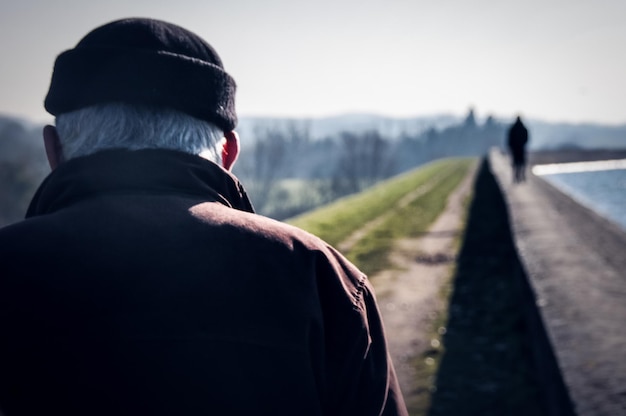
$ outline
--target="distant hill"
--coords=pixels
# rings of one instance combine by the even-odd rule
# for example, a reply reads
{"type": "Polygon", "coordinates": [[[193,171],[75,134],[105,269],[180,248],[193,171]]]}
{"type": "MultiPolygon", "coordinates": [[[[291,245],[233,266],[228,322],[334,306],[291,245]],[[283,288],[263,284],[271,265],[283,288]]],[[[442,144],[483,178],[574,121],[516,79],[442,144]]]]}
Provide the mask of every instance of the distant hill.
{"type": "MultiPolygon", "coordinates": [[[[311,139],[320,139],[335,136],[344,131],[359,133],[369,130],[376,130],[389,139],[396,139],[407,136],[413,137],[423,134],[431,129],[442,130],[464,121],[463,117],[445,114],[429,116],[421,116],[400,118],[382,116],[374,114],[359,114],[355,113],[319,118],[283,118],[261,117],[241,117],[238,129],[242,138],[255,141],[254,128],[282,128],[288,123],[306,124],[310,130],[311,139]]],[[[560,123],[548,122],[538,119],[524,120],[530,132],[530,148],[534,150],[551,150],[564,148],[595,149],[626,149],[626,125],[607,125],[587,123],[582,124],[572,123],[560,123]]],[[[495,117],[494,122],[506,125],[510,124],[514,120],[495,117]]]]}
{"type": "Polygon", "coordinates": [[[531,137],[530,145],[533,150],[577,149],[626,149],[626,124],[617,126],[586,123],[584,124],[560,123],[551,123],[539,120],[529,120],[527,124],[531,137]]]}
{"type": "Polygon", "coordinates": [[[462,121],[461,117],[445,114],[429,116],[421,116],[401,118],[362,113],[353,113],[326,117],[308,118],[244,117],[239,118],[238,130],[242,138],[252,137],[254,139],[254,128],[283,128],[287,123],[306,124],[310,130],[311,139],[322,139],[335,136],[342,132],[348,131],[354,133],[360,133],[370,130],[377,130],[387,138],[394,139],[404,136],[417,136],[432,128],[442,129],[462,121]]]}

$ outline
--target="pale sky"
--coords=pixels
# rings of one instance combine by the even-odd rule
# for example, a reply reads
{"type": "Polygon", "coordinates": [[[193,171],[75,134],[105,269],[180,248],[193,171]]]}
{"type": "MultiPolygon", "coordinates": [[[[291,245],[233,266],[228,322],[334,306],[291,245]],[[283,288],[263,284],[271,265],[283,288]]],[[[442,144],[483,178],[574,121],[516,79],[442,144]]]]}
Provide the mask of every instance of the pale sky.
{"type": "Polygon", "coordinates": [[[512,117],[517,114],[549,121],[626,123],[626,0],[529,0],[519,1],[495,0],[196,0],[97,0],[2,0],[0,7],[0,113],[46,122],[52,120],[42,107],[56,55],[72,47],[90,30],[109,21],[131,16],[152,17],[176,23],[202,36],[220,53],[226,69],[238,83],[237,106],[239,116],[276,116],[317,117],[345,113],[366,112],[399,117],[445,113],[463,115],[473,106],[478,116],[512,117]]]}

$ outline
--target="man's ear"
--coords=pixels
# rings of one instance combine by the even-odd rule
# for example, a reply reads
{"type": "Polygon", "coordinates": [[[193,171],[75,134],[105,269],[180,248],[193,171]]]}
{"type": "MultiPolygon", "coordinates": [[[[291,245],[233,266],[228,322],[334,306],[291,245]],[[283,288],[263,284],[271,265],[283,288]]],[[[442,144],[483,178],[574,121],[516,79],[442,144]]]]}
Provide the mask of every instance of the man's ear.
{"type": "Polygon", "coordinates": [[[239,154],[240,148],[239,139],[238,134],[234,131],[229,131],[224,133],[224,137],[225,139],[222,150],[222,165],[225,169],[230,171],[234,165],[236,161],[239,154]]]}
{"type": "Polygon", "coordinates": [[[62,148],[57,130],[54,126],[50,125],[46,125],[43,130],[43,139],[47,158],[50,166],[53,171],[58,165],[62,163],[63,159],[62,148]]]}

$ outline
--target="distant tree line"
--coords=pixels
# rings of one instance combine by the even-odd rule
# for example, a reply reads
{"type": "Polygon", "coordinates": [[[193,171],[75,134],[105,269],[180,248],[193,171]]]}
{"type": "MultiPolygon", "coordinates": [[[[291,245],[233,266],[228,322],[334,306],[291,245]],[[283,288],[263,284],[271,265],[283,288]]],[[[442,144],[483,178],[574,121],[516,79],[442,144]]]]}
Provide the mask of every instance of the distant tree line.
{"type": "Polygon", "coordinates": [[[474,113],[471,109],[467,116],[461,123],[439,130],[431,128],[424,133],[415,137],[402,137],[394,147],[397,164],[397,168],[394,173],[399,173],[436,159],[454,156],[482,156],[492,147],[501,147],[504,142],[505,132],[509,126],[495,120],[492,116],[487,117],[484,123],[480,126],[476,121],[474,113]]]}
{"type": "Polygon", "coordinates": [[[481,126],[476,121],[474,113],[471,109],[467,116],[461,123],[438,130],[433,128],[416,135],[403,135],[399,138],[387,138],[384,131],[372,130],[357,133],[346,131],[321,139],[311,140],[309,125],[306,121],[291,121],[281,126],[267,127],[255,129],[254,142],[245,147],[234,172],[243,182],[251,196],[257,210],[262,213],[280,219],[287,218],[333,200],[362,190],[380,181],[439,158],[455,156],[482,156],[491,146],[502,146],[506,126],[489,116],[481,126]]]}
{"type": "Polygon", "coordinates": [[[0,116],[0,227],[17,221],[23,218],[29,203],[36,189],[49,170],[41,137],[41,129],[30,125],[13,118],[0,116]]]}

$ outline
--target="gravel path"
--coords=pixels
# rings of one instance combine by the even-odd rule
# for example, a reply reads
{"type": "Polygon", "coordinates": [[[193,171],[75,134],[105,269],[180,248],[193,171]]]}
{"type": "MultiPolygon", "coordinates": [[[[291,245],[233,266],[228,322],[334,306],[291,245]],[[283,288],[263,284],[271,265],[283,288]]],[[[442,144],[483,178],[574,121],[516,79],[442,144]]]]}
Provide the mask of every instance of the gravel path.
{"type": "Polygon", "coordinates": [[[420,407],[419,403],[431,396],[427,385],[432,384],[432,380],[418,380],[420,369],[415,367],[415,359],[438,343],[433,334],[433,323],[446,307],[446,299],[440,294],[450,280],[453,263],[457,253],[456,242],[462,230],[464,213],[464,202],[471,192],[475,171],[474,167],[471,172],[451,195],[446,208],[426,234],[418,238],[398,241],[391,257],[394,268],[370,277],[376,290],[388,337],[390,350],[406,400],[410,407],[420,407]]]}

